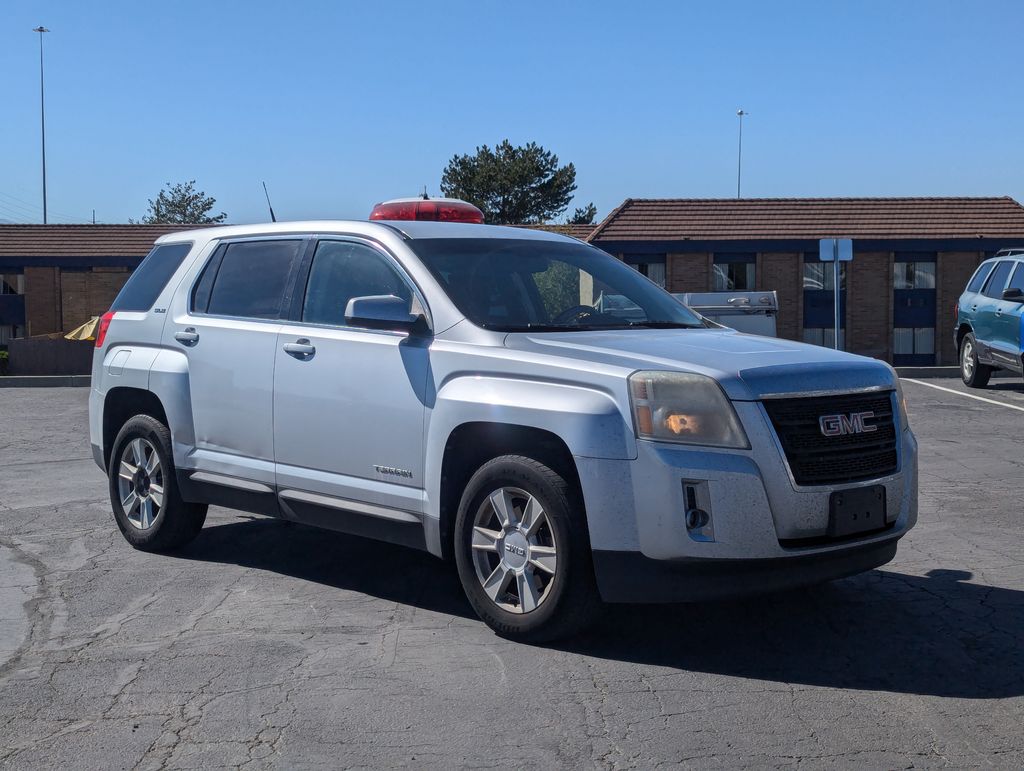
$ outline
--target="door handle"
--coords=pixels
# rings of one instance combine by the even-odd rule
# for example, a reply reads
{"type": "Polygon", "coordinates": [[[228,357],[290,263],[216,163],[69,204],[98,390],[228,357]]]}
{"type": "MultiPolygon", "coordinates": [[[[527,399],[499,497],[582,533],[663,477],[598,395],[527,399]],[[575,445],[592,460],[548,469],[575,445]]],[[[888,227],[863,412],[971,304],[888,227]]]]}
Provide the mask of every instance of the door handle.
{"type": "Polygon", "coordinates": [[[308,339],[302,338],[293,343],[287,343],[283,345],[283,350],[290,355],[298,359],[303,360],[310,358],[315,354],[316,348],[312,345],[308,339]]]}
{"type": "Polygon", "coordinates": [[[177,341],[186,346],[193,346],[198,342],[199,336],[194,327],[189,327],[184,330],[175,333],[174,336],[177,341]]]}

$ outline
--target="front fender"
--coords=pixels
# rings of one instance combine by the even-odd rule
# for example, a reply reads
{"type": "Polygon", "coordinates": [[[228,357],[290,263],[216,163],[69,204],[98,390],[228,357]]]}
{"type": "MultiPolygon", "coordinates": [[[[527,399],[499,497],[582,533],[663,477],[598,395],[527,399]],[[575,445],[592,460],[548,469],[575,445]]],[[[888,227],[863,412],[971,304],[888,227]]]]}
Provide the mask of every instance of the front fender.
{"type": "Polygon", "coordinates": [[[631,460],[638,456],[631,419],[622,410],[613,395],[604,391],[577,385],[533,380],[479,376],[461,376],[448,381],[439,389],[429,417],[425,446],[425,478],[427,490],[426,525],[428,534],[437,535],[440,515],[442,465],[448,439],[459,426],[469,423],[490,423],[539,429],[559,436],[574,456],[603,459],[631,460]]]}

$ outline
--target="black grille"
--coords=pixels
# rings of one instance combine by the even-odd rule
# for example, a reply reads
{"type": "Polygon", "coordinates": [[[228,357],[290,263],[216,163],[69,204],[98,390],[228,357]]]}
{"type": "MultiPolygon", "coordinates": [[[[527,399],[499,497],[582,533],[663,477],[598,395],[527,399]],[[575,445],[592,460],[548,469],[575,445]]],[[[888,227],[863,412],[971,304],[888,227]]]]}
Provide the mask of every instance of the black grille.
{"type": "Polygon", "coordinates": [[[887,392],[806,398],[767,400],[763,403],[782,445],[795,481],[802,485],[818,485],[850,482],[878,478],[895,473],[898,466],[896,443],[897,437],[891,394],[887,392]],[[822,434],[819,418],[830,415],[848,415],[872,411],[875,416],[866,422],[877,427],[875,432],[851,433],[829,437],[822,434]]]}

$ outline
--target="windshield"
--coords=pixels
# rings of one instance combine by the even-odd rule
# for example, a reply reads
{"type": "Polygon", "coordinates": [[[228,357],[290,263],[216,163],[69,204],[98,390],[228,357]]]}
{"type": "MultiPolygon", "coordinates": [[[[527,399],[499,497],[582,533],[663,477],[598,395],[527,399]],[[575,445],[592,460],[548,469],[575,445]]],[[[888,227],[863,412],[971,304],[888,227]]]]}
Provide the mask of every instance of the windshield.
{"type": "Polygon", "coordinates": [[[500,331],[566,331],[635,328],[704,328],[700,318],[647,278],[606,253],[582,243],[539,240],[457,238],[453,239],[415,239],[407,243],[435,276],[455,305],[468,319],[479,326],[500,331]]]}

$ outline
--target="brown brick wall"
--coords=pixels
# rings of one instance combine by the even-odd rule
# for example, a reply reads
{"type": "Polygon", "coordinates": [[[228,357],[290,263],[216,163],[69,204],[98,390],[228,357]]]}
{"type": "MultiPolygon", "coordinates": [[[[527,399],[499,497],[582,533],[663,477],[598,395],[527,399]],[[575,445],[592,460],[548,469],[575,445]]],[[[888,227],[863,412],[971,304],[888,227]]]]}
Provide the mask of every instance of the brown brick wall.
{"type": "Polygon", "coordinates": [[[682,254],[667,254],[666,259],[666,282],[668,290],[673,293],[694,292],[705,292],[710,291],[711,283],[711,253],[684,253],[682,254]]]}
{"type": "Polygon", "coordinates": [[[63,319],[67,331],[108,310],[113,300],[129,275],[125,269],[98,268],[86,271],[62,271],[60,276],[63,319]]]}
{"type": "Polygon", "coordinates": [[[56,268],[46,267],[26,267],[24,271],[25,275],[25,300],[26,334],[31,336],[59,332],[61,327],[60,306],[57,300],[59,293],[59,272],[56,268]]]}
{"type": "Polygon", "coordinates": [[[847,332],[846,349],[851,352],[891,361],[892,357],[893,303],[892,270],[893,256],[891,252],[855,252],[853,261],[848,265],[847,280],[847,332]]]}
{"type": "Polygon", "coordinates": [[[802,340],[802,307],[803,303],[802,272],[802,253],[763,253],[758,255],[757,266],[757,288],[765,291],[776,290],[779,306],[779,312],[777,318],[777,335],[782,338],[794,340],[802,340]]]}
{"type": "Polygon", "coordinates": [[[936,304],[937,308],[936,331],[936,345],[939,356],[939,364],[949,365],[958,363],[958,353],[955,349],[952,335],[953,327],[953,308],[971,276],[984,257],[983,252],[939,252],[937,256],[936,273],[936,304]]]}

